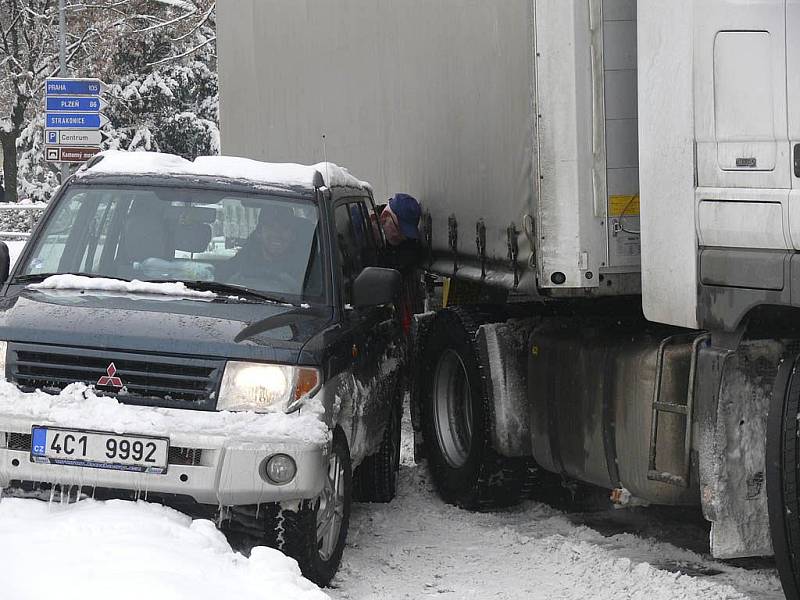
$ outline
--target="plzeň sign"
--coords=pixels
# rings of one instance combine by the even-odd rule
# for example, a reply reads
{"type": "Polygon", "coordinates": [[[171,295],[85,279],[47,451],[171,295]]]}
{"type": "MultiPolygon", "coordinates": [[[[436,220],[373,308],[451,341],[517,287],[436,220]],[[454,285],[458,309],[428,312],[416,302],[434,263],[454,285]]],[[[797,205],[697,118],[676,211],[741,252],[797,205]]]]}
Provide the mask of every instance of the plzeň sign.
{"type": "Polygon", "coordinates": [[[104,99],[97,97],[82,97],[48,96],[46,99],[46,111],[76,112],[97,113],[107,104],[104,99]]]}

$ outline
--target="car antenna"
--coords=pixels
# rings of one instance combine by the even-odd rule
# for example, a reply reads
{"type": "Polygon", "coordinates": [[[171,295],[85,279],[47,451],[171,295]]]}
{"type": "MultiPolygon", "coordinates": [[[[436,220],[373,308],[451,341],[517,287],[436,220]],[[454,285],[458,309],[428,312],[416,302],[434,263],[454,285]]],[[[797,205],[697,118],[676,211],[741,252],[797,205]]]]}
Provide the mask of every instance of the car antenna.
{"type": "Polygon", "coordinates": [[[325,164],[326,172],[326,183],[329,188],[331,185],[329,166],[329,163],[327,158],[326,143],[326,135],[324,132],[322,135],[323,159],[325,164]]]}

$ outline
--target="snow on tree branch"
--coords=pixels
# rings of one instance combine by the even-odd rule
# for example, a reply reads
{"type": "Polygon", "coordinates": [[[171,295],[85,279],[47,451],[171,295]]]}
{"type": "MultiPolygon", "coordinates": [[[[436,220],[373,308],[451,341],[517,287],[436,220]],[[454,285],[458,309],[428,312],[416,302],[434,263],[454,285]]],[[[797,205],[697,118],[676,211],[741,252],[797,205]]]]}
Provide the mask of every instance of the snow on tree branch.
{"type": "MultiPolygon", "coordinates": [[[[106,96],[110,104],[106,111],[112,123],[107,146],[122,149],[144,148],[176,152],[188,157],[218,152],[215,10],[214,0],[66,0],[68,77],[98,77],[110,84],[106,96]]],[[[46,77],[59,74],[58,45],[59,40],[57,3],[53,0],[0,0],[0,141],[4,155],[2,168],[7,189],[6,200],[15,201],[17,189],[26,197],[47,199],[57,185],[57,170],[44,160],[44,83],[46,77]]]]}
{"type": "Polygon", "coordinates": [[[186,51],[179,54],[170,56],[165,58],[148,64],[148,66],[154,66],[165,63],[174,61],[187,56],[193,54],[202,48],[216,41],[216,35],[215,37],[207,39],[202,42],[194,47],[186,51]]]}

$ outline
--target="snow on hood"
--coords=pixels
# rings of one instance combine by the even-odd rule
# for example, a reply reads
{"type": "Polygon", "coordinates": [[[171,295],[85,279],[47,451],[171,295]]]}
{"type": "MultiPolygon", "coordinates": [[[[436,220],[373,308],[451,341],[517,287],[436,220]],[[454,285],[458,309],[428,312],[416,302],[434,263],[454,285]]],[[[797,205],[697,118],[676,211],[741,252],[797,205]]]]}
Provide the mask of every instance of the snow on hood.
{"type": "Polygon", "coordinates": [[[277,413],[259,414],[251,412],[213,412],[126,405],[111,397],[97,396],[91,388],[79,382],[68,386],[56,396],[39,391],[25,393],[7,381],[0,380],[0,414],[35,421],[40,424],[94,430],[109,431],[120,434],[128,432],[152,435],[197,434],[225,437],[230,442],[286,441],[298,443],[325,444],[329,436],[328,428],[321,418],[322,407],[317,400],[310,399],[301,411],[291,414],[277,413]]]}
{"type": "Polygon", "coordinates": [[[254,547],[249,558],[234,552],[222,535],[209,520],[194,520],[174,510],[155,504],[115,500],[103,502],[88,499],[72,504],[47,503],[37,500],[6,497],[0,503],[0,562],[3,566],[3,598],[18,600],[57,598],[61,600],[131,600],[145,598],[152,600],[218,600],[224,598],[240,600],[330,600],[328,595],[302,576],[296,562],[271,548],[254,547]]]}
{"type": "Polygon", "coordinates": [[[65,274],[51,276],[39,283],[27,285],[28,288],[42,290],[90,290],[116,292],[136,294],[150,294],[196,298],[216,298],[216,293],[209,291],[199,291],[188,288],[184,283],[180,282],[159,283],[155,282],[145,282],[138,280],[127,281],[109,278],[99,278],[65,274]]]}
{"type": "Polygon", "coordinates": [[[172,154],[149,152],[129,152],[110,150],[98,154],[102,159],[88,167],[84,165],[76,174],[77,178],[94,175],[179,175],[221,177],[229,179],[243,180],[259,184],[270,184],[290,187],[295,186],[313,188],[316,174],[321,173],[326,186],[342,186],[367,189],[369,185],[351,175],[348,170],[333,163],[319,163],[309,166],[291,163],[267,163],[244,158],[221,156],[203,156],[196,158],[193,162],[172,154]]]}

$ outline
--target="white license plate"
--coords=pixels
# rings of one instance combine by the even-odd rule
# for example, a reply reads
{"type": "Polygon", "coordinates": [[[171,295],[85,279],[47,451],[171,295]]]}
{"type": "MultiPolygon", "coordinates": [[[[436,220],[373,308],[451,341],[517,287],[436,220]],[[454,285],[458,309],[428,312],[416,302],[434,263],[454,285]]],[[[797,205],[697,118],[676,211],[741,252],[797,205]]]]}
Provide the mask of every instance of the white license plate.
{"type": "Polygon", "coordinates": [[[167,471],[169,442],[168,438],[163,438],[133,435],[118,435],[113,433],[77,430],[38,426],[32,426],[31,458],[33,462],[162,474],[167,471]]]}

